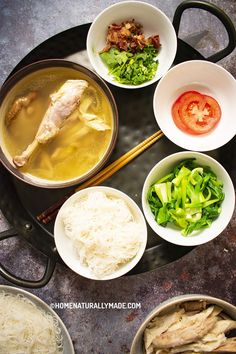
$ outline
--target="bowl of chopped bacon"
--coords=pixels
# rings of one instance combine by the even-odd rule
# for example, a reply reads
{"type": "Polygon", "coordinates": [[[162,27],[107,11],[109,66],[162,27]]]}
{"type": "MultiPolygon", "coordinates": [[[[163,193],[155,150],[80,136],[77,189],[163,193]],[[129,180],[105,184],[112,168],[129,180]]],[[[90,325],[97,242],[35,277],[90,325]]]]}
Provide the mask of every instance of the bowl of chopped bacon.
{"type": "Polygon", "coordinates": [[[89,30],[87,38],[87,51],[91,64],[96,72],[105,80],[110,83],[117,86],[130,89],[145,87],[157,81],[166,73],[173,63],[176,54],[177,46],[177,40],[175,31],[171,22],[164,13],[154,6],[147,3],[136,1],[125,1],[113,5],[107,8],[96,17],[89,30]]]}

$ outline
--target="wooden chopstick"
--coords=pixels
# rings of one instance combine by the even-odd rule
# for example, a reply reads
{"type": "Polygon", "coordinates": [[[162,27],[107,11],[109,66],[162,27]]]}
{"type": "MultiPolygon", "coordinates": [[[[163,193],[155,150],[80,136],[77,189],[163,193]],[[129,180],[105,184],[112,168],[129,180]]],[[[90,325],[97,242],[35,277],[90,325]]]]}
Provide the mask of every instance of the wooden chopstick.
{"type": "Polygon", "coordinates": [[[37,216],[37,219],[45,224],[53,220],[62,204],[74,193],[88,187],[98,185],[102,183],[112,175],[139,155],[152,145],[164,135],[162,131],[159,130],[148,138],[143,141],[139,144],[123,155],[116,160],[101,171],[96,175],[87,181],[83,183],[73,191],[64,197],[47,209],[37,216]]]}

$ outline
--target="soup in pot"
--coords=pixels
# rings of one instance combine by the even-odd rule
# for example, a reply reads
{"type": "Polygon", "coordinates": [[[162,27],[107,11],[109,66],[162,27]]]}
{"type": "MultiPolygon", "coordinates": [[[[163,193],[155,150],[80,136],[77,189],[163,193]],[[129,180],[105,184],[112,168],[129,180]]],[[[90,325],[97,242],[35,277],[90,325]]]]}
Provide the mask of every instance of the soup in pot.
{"type": "Polygon", "coordinates": [[[1,128],[5,153],[15,166],[22,172],[43,179],[54,181],[63,181],[73,179],[84,175],[101,161],[108,149],[111,141],[113,129],[113,115],[111,106],[107,97],[101,88],[85,74],[73,69],[62,67],[54,67],[40,70],[26,77],[17,83],[7,96],[1,108],[1,116],[4,116],[1,128]]]}

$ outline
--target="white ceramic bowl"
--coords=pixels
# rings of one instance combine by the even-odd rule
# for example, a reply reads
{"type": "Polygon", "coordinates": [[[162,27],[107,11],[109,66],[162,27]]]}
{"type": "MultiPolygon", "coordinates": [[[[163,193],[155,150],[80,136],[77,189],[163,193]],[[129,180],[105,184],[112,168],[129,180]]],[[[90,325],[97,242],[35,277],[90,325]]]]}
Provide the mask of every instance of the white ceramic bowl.
{"type": "Polygon", "coordinates": [[[122,192],[116,189],[110,187],[100,186],[95,187],[91,187],[82,190],[72,195],[63,205],[59,211],[56,219],[54,229],[54,233],[55,241],[58,252],[65,263],[71,269],[78,274],[90,279],[103,280],[107,280],[116,278],[121,276],[125,274],[131,270],[138,263],[142,256],[145,250],[147,241],[147,226],[143,215],[140,209],[137,205],[129,196],[122,192]],[[134,220],[138,223],[141,230],[142,239],[141,240],[141,244],[137,254],[132,260],[122,266],[116,271],[102,278],[98,277],[87,267],[81,264],[81,263],[71,240],[66,236],[62,219],[61,217],[63,209],[69,206],[73,205],[74,202],[80,198],[85,196],[90,193],[94,193],[96,191],[101,191],[110,196],[117,198],[123,199],[130,210],[134,217],[134,220]]]}
{"type": "Polygon", "coordinates": [[[177,39],[175,31],[171,22],[165,14],[157,8],[147,3],[136,1],[127,1],[117,3],[107,8],[96,17],[89,30],[87,38],[87,50],[90,61],[93,67],[101,77],[110,83],[117,86],[130,89],[143,87],[151,84],[157,81],[166,73],[173,63],[176,54],[177,46],[177,39]],[[108,69],[99,56],[99,52],[105,47],[107,30],[110,24],[117,23],[132,19],[143,25],[143,30],[145,37],[158,34],[160,36],[161,48],[158,55],[159,65],[155,77],[149,81],[139,85],[128,85],[115,82],[111,75],[108,74],[108,69]]]}
{"type": "Polygon", "coordinates": [[[234,320],[236,320],[236,307],[233,305],[221,299],[210,296],[198,294],[190,294],[188,295],[182,295],[175,297],[163,302],[151,311],[142,323],[136,333],[132,343],[130,354],[144,354],[143,347],[143,337],[144,331],[150,321],[155,317],[162,314],[167,313],[171,310],[176,307],[180,304],[184,302],[191,301],[205,301],[209,304],[212,304],[221,307],[227,315],[228,315],[234,320]]]}
{"type": "Polygon", "coordinates": [[[189,246],[193,246],[203,244],[217,237],[225,228],[228,224],[233,214],[235,203],[235,196],[234,187],[230,177],[227,172],[220,163],[208,155],[197,152],[189,151],[183,151],[168,156],[157,163],[149,173],[144,183],[142,194],[142,205],[145,217],[148,223],[155,233],[167,241],[176,245],[189,246]],[[216,221],[215,219],[209,228],[202,229],[187,236],[183,236],[180,230],[170,224],[165,227],[159,225],[155,220],[148,203],[147,198],[147,194],[150,187],[156,181],[167,174],[169,172],[181,161],[189,158],[196,158],[196,162],[201,166],[209,166],[212,170],[223,183],[223,190],[225,194],[225,197],[221,205],[222,206],[222,210],[216,221]]]}
{"type": "Polygon", "coordinates": [[[219,65],[210,62],[199,60],[194,60],[179,64],[169,70],[169,72],[161,79],[156,88],[153,101],[153,107],[156,120],[159,126],[164,133],[172,142],[181,147],[188,150],[203,151],[213,150],[222,146],[232,139],[236,133],[236,127],[235,116],[231,113],[236,111],[236,81],[230,73],[219,65]],[[174,122],[172,117],[171,110],[173,104],[178,97],[185,92],[193,90],[211,96],[217,100],[221,108],[222,114],[220,121],[214,129],[207,134],[201,135],[192,135],[184,132],[177,127],[174,122]]]}

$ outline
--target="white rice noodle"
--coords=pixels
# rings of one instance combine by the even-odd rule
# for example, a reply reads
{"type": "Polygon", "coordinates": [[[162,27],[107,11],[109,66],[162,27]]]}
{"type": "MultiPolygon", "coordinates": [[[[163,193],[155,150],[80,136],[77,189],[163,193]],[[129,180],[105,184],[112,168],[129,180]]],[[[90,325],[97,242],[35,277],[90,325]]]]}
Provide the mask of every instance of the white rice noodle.
{"type": "Polygon", "coordinates": [[[57,354],[62,353],[62,337],[60,329],[56,319],[51,314],[47,313],[38,307],[28,299],[21,295],[16,295],[3,292],[0,292],[0,354],[57,354]]]}

